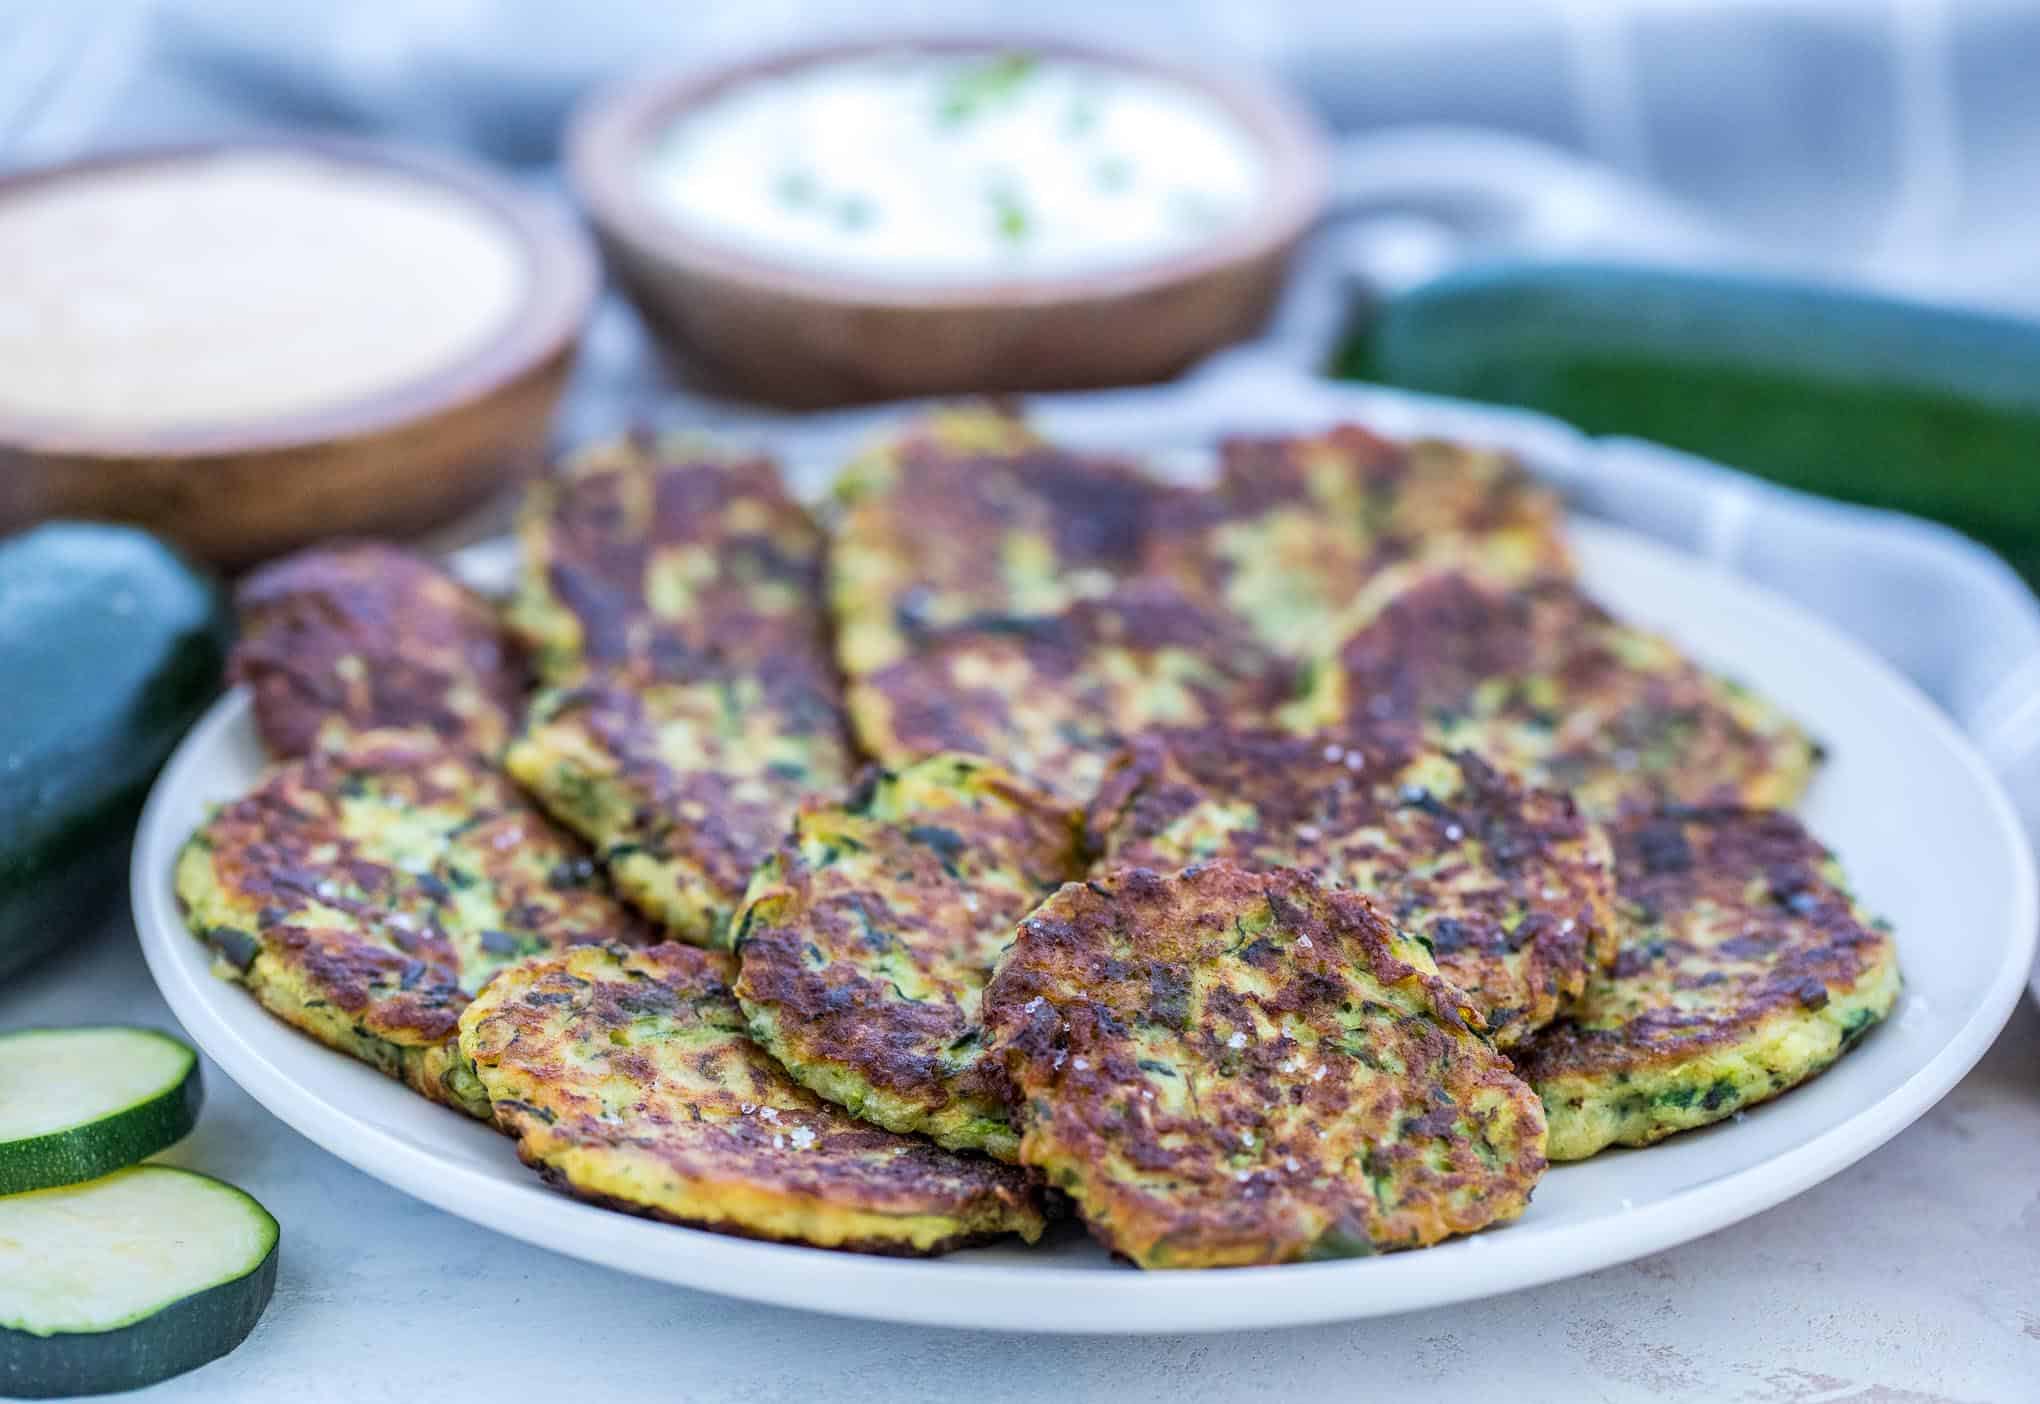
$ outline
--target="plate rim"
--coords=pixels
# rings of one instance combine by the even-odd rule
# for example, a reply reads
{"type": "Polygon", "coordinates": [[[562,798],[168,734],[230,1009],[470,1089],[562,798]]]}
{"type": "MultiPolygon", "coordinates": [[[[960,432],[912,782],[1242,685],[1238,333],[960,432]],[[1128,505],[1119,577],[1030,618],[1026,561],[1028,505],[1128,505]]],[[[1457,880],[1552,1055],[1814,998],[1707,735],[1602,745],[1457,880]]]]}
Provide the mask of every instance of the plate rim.
{"type": "MultiPolygon", "coordinates": [[[[1639,555],[1694,573],[1879,676],[1895,702],[1947,747],[1966,772],[2012,856],[2010,911],[2016,925],[1985,991],[1938,1050],[1898,1085],[1816,1136],[1768,1158],[1623,1212],[1621,1232],[1521,1225],[1392,1259],[1232,1269],[1222,1273],[1118,1273],[1045,1264],[1022,1268],[1028,1302],[1014,1302],[1015,1264],[887,1259],[749,1240],[647,1220],[587,1205],[529,1183],[515,1186],[421,1146],[395,1129],[333,1107],[322,1095],[284,1075],[213,1009],[226,984],[174,957],[174,943],[192,940],[171,894],[169,867],[185,835],[169,828],[173,797],[220,733],[243,721],[246,693],[228,692],[186,734],[150,791],[131,854],[130,890],[137,933],[151,976],[185,1031],[225,1074],[279,1120],[358,1170],[428,1204],[508,1237],[658,1281],[751,1301],[900,1324],[1072,1334],[1195,1332],[1324,1323],[1472,1301],[1592,1272],[1701,1237],[1783,1202],[1851,1165],[1903,1130],[1945,1096],[1991,1046],[2025,992],[2040,934],[2040,879],[2020,821],[2000,782],[1954,723],[1910,681],[1862,644],[1776,592],[1629,529],[1575,516],[1567,528],[1595,551],[1639,555]],[[1389,1305],[1356,1302],[1335,1286],[1346,1274],[1386,1271],[1397,1289],[1389,1305]],[[1494,1268],[1469,1288],[1465,1258],[1484,1251],[1494,1268]],[[676,1245],[648,1262],[647,1240],[676,1245]]],[[[494,539],[461,553],[470,562],[505,549],[494,539]]]]}

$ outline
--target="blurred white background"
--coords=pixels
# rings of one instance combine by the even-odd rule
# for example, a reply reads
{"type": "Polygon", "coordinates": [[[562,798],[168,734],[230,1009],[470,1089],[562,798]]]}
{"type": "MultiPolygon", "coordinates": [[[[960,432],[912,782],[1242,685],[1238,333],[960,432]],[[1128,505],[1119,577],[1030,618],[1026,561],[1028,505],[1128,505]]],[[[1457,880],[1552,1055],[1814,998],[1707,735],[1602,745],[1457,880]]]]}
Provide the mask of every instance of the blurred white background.
{"type": "MultiPolygon", "coordinates": [[[[0,167],[49,161],[95,145],[171,139],[263,125],[341,127],[465,147],[536,173],[552,158],[565,109],[588,84],[640,67],[685,65],[749,48],[849,31],[937,28],[1074,33],[1277,74],[1303,93],[1340,133],[1364,136],[1415,124],[1484,128],[1535,144],[1512,171],[1492,152],[1495,183],[1549,187],[1540,147],[1582,158],[1610,190],[1648,192],[1721,235],[1727,261],[1744,259],[1985,305],[2040,313],[2040,245],[2026,223],[2040,190],[2040,4],[2003,0],[1625,0],[1439,0],[1421,7],[1366,6],[1343,0],[1038,0],[1024,9],[982,0],[744,0],[680,5],[670,0],[357,0],[326,6],[278,5],[269,0],[11,0],[0,12],[0,167]]],[[[1659,222],[1639,213],[1614,238],[1648,246],[1659,222]]]]}

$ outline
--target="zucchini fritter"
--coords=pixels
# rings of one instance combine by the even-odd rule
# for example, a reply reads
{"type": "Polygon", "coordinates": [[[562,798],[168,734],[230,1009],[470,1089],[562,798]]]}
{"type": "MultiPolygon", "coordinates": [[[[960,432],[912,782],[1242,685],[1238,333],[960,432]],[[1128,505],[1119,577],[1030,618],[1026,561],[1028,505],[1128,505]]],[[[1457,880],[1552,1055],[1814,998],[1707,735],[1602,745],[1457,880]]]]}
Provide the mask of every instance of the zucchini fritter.
{"type": "Polygon", "coordinates": [[[1312,695],[1298,710],[1299,719],[1322,727],[1415,724],[1443,748],[1474,750],[1533,784],[1569,792],[1589,815],[1601,817],[1675,803],[1740,803],[1758,807],[1790,805],[1805,791],[1819,752],[1798,725],[1755,694],[1694,664],[1665,639],[1619,622],[1571,583],[1550,578],[1513,588],[1458,571],[1420,569],[1391,571],[1368,588],[1332,656],[1314,669],[1312,695]]]}
{"type": "Polygon", "coordinates": [[[418,727],[488,756],[499,754],[517,724],[525,681],[523,665],[490,603],[432,563],[410,552],[383,543],[363,542],[309,549],[265,566],[245,579],[235,593],[242,629],[229,663],[230,680],[251,688],[255,725],[270,753],[282,758],[341,743],[348,735],[380,728],[418,727]]]}
{"type": "Polygon", "coordinates": [[[995,406],[957,406],[915,420],[848,466],[836,487],[843,510],[830,540],[829,589],[842,671],[853,681],[902,660],[937,635],[1006,628],[1013,621],[1057,615],[1079,600],[1105,595],[1138,567],[1148,513],[1164,489],[1127,462],[1073,454],[1044,443],[1022,420],[995,406]]]}
{"type": "Polygon", "coordinates": [[[669,943],[640,950],[590,946],[525,962],[499,974],[460,1016],[459,1052],[493,1103],[497,1123],[516,1138],[520,1156],[557,1188],[609,1207],[726,1233],[840,1249],[928,1255],[1011,1232],[1034,1241],[1045,1226],[1037,1190],[1024,1172],[860,1123],[798,1086],[745,1034],[742,1014],[729,988],[735,965],[728,955],[669,943]]]}
{"type": "Polygon", "coordinates": [[[1264,1264],[1417,1247],[1516,1217],[1545,1166],[1543,1114],[1536,1097],[1468,1021],[1474,1016],[1461,992],[1437,976],[1427,955],[1359,895],[1327,890],[1293,869],[1257,875],[1220,861],[1168,876],[1134,868],[1066,887],[1025,920],[984,997],[986,1029],[1014,1084],[1022,1159],[1069,1193],[1099,1239],[1144,1268],[1264,1264]]]}
{"type": "Polygon", "coordinates": [[[1581,1160],[1612,1144],[1639,1146],[1721,1119],[1789,1089],[1822,1071],[1889,1013],[1901,988],[1894,943],[1886,927],[1864,917],[1851,900],[1834,858],[1789,815],[1770,811],[1680,808],[1625,820],[1614,828],[1619,900],[1629,931],[1612,973],[1597,978],[1569,1017],[1538,1035],[1518,1055],[1519,1068],[1545,1101],[1554,1160],[1581,1160]]]}
{"type": "Polygon", "coordinates": [[[852,770],[820,598],[822,538],[766,461],[720,457],[704,447],[627,440],[584,455],[530,498],[522,522],[526,565],[512,614],[552,686],[535,698],[526,727],[505,755],[509,770],[553,816],[591,841],[622,895],[681,939],[704,944],[721,941],[752,870],[782,835],[799,801],[813,793],[837,794],[852,770]]]}
{"type": "Polygon", "coordinates": [[[243,983],[272,1014],[432,1097],[486,1119],[487,1103],[471,1083],[448,1075],[450,1042],[461,1007],[491,974],[527,955],[592,941],[644,943],[651,933],[605,891],[584,848],[543,819],[502,775],[470,753],[408,733],[382,732],[352,737],[344,746],[274,767],[251,794],[220,809],[186,844],[176,869],[176,890],[192,931],[214,949],[216,974],[243,983]]]}
{"type": "Polygon", "coordinates": [[[520,515],[521,575],[506,619],[528,648],[544,682],[575,682],[590,670],[611,670],[659,680],[694,681],[790,656],[812,662],[826,676],[827,643],[820,604],[822,537],[807,513],[787,495],[770,460],[731,455],[703,442],[636,436],[597,446],[568,461],[555,476],[532,486],[520,515]]]}
{"type": "Polygon", "coordinates": [[[556,819],[591,841],[619,894],[680,938],[698,944],[721,944],[753,870],[784,834],[792,815],[806,796],[841,792],[851,767],[831,680],[807,673],[798,659],[763,660],[754,672],[698,682],[637,684],[606,673],[576,686],[541,692],[505,761],[510,772],[556,819]]]}
{"type": "Polygon", "coordinates": [[[1392,442],[1354,425],[1340,425],[1314,436],[1227,439],[1220,447],[1220,480],[1209,493],[1174,495],[1150,541],[1148,565],[1242,616],[1269,647],[1298,658],[1317,651],[1352,597],[1381,570],[1403,559],[1476,563],[1491,575],[1514,582],[1540,574],[1569,576],[1573,565],[1562,537],[1559,500],[1506,455],[1439,441],[1392,442]]]}
{"type": "Polygon", "coordinates": [[[959,630],[849,686],[848,707],[859,744],[882,763],[900,766],[919,756],[950,749],[986,756],[1071,803],[1087,803],[1111,757],[1131,735],[1154,725],[1252,724],[1268,720],[1293,691],[1293,673],[1231,618],[1200,609],[1163,581],[1141,581],[1121,587],[1108,597],[1077,602],[1060,615],[959,630]]]}
{"type": "Polygon", "coordinates": [[[948,1147],[978,1149],[1011,1161],[1018,1143],[1007,1114],[1003,1074],[983,1052],[979,1012],[982,991],[1019,918],[1081,870],[1079,817],[984,760],[940,754],[896,772],[872,774],[845,805],[809,805],[794,821],[793,832],[753,879],[735,935],[741,969],[736,988],[754,1037],[802,1084],[865,1119],[897,1131],[921,1131],[948,1147]]]}
{"type": "Polygon", "coordinates": [[[1607,840],[1562,794],[1524,788],[1472,754],[1435,752],[1398,731],[1296,738],[1279,732],[1151,732],[1119,758],[1092,806],[1089,820],[1100,873],[1128,865],[1168,870],[1221,857],[1247,868],[1298,867],[1328,884],[1368,894],[1397,925],[1431,950],[1441,974],[1471,996],[1496,1044],[1509,1046],[1552,1020],[1614,956],[1613,883],[1607,840]]]}

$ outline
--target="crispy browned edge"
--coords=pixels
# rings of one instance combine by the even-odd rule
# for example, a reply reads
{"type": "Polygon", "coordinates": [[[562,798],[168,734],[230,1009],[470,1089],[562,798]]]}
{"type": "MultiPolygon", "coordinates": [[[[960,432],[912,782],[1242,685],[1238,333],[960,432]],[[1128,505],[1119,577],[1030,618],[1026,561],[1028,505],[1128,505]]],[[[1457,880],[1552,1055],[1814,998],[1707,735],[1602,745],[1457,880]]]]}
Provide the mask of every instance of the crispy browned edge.
{"type": "Polygon", "coordinates": [[[241,634],[229,658],[228,680],[250,688],[257,731],[273,755],[290,758],[312,750],[330,722],[352,731],[417,726],[490,755],[502,749],[521,714],[529,677],[518,649],[500,626],[493,605],[424,557],[385,542],[358,541],[323,544],[271,562],[242,580],[235,593],[241,634]],[[472,689],[481,711],[470,717],[447,706],[447,693],[464,683],[472,689]],[[338,670],[344,657],[360,661],[360,677],[346,679],[338,670]]]}

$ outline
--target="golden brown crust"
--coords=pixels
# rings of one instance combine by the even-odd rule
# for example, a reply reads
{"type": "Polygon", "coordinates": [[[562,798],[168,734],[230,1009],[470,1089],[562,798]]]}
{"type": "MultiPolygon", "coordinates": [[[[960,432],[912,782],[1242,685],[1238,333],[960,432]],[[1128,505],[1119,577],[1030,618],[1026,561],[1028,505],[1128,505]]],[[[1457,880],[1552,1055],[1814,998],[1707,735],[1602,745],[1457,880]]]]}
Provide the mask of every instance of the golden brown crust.
{"type": "Polygon", "coordinates": [[[751,871],[778,840],[802,798],[839,793],[853,769],[820,597],[823,538],[805,512],[787,496],[770,461],[729,456],[704,445],[637,437],[583,454],[529,499],[521,524],[527,559],[512,617],[552,685],[534,701],[528,723],[506,755],[509,770],[554,816],[593,842],[620,893],[676,935],[700,943],[721,942],[751,871]]]}
{"type": "Polygon", "coordinates": [[[1312,717],[1324,723],[1415,725],[1440,745],[1476,750],[1535,784],[1570,792],[1589,814],[1602,816],[1648,809],[1661,803],[1782,805],[1794,802],[1809,780],[1819,752],[1796,724],[1750,693],[1701,669],[1661,638],[1621,623],[1570,582],[1547,578],[1516,588],[1455,570],[1419,569],[1383,577],[1370,586],[1353,629],[1318,673],[1312,717]]]}
{"type": "Polygon", "coordinates": [[[1132,865],[1168,870],[1221,858],[1255,870],[1291,866],[1311,871],[1328,885],[1366,893],[1402,929],[1428,946],[1444,976],[1472,996],[1496,1042],[1507,1047],[1547,1023],[1615,956],[1611,870],[1606,841],[1563,794],[1524,788],[1472,753],[1439,753],[1416,741],[1410,730],[1375,727],[1367,731],[1298,737],[1272,731],[1172,730],[1144,735],[1116,761],[1089,813],[1099,872],[1132,865]]]}
{"type": "MultiPolygon", "coordinates": [[[[1613,968],[1572,1016],[1540,1035],[1517,1058],[1524,1075],[1539,1084],[1565,1077],[1640,1077],[1733,1048],[1778,1014],[1817,1013],[1876,978],[1896,960],[1893,939],[1858,912],[1828,851],[1787,813],[1736,808],[1678,808],[1630,818],[1613,827],[1620,898],[1630,932],[1613,968]]],[[[1847,1031],[1857,1037],[1883,1015],[1881,1009],[1847,1031]]]]}
{"type": "Polygon", "coordinates": [[[1087,803],[1111,758],[1130,736],[1154,724],[1251,723],[1267,720],[1294,690],[1291,671],[1228,617],[1201,609],[1164,581],[1142,581],[1121,587],[1108,597],[1079,602],[1058,615],[961,629],[925,643],[918,653],[852,685],[848,700],[859,744],[885,764],[903,764],[917,756],[950,749],[986,756],[1072,803],[1087,803]]]}
{"type": "Polygon", "coordinates": [[[699,943],[719,942],[757,864],[773,850],[804,798],[840,794],[851,767],[831,679],[813,677],[802,658],[762,659],[757,672],[692,683],[635,684],[605,673],[572,687],[541,694],[507,759],[511,772],[555,817],[591,841],[625,896],[680,937],[699,943]]]}
{"type": "MultiPolygon", "coordinates": [[[[667,1212],[637,1200],[585,1189],[574,1184],[567,1173],[552,1165],[537,1164],[520,1149],[520,1159],[533,1168],[548,1188],[608,1210],[675,1225],[764,1242],[788,1242],[786,1235],[750,1227],[727,1216],[714,1214],[689,1215],[667,1212]]],[[[890,1238],[880,1233],[808,1244],[834,1251],[893,1258],[940,1257],[964,1249],[991,1244],[1008,1237],[1023,1234],[1016,1215],[1014,1223],[993,1228],[961,1229],[948,1235],[919,1242],[890,1238]]]]}
{"type": "Polygon", "coordinates": [[[985,1026],[1014,1083],[1023,1159],[1068,1192],[1101,1240],[1142,1266],[1228,1266],[1416,1247],[1516,1216],[1544,1167],[1542,1108],[1469,1022],[1467,1001],[1362,896],[1325,890],[1297,871],[1253,874],[1222,861],[1166,876],[1135,868],[1065,887],[1026,920],[985,996],[985,1026]]]}
{"type": "Polygon", "coordinates": [[[1020,420],[995,406],[957,406],[911,422],[850,466],[838,491],[846,501],[831,541],[830,596],[838,618],[839,650],[845,673],[855,679],[912,654],[939,637],[980,630],[997,632],[1017,620],[1056,615],[1081,600],[1103,596],[1138,568],[1150,511],[1166,490],[1126,460],[1078,454],[1048,445],[1020,420]]]}
{"type": "Polygon", "coordinates": [[[274,756],[291,758],[365,729],[417,727],[490,756],[499,753],[517,723],[526,677],[522,662],[490,603],[424,558],[385,543],[361,542],[313,548],[272,563],[246,577],[235,594],[242,630],[229,662],[230,680],[250,687],[257,730],[274,756]]]}
{"type": "Polygon", "coordinates": [[[734,938],[742,969],[736,988],[756,1036],[803,1085],[894,1131],[919,1130],[947,1146],[983,1150],[1010,1161],[1015,1149],[1002,1070],[984,1054],[978,1013],[982,990],[1018,919],[1081,869],[1078,816],[985,761],[941,754],[896,773],[871,773],[845,805],[810,804],[751,886],[734,938]]]}
{"type": "Polygon", "coordinates": [[[724,1232],[859,1251],[929,1254],[1005,1232],[1038,1237],[1043,1223],[1038,1191],[1026,1172],[860,1123],[797,1085],[747,1036],[731,986],[735,962],[726,954],[671,943],[640,950],[589,947],[523,963],[494,980],[462,1017],[460,1047],[494,1102],[498,1123],[518,1139],[519,1153],[555,1186],[614,1208],[724,1232]]]}
{"type": "Polygon", "coordinates": [[[585,848],[546,822],[503,776],[471,754],[409,733],[371,732],[352,738],[343,747],[273,767],[251,794],[220,809],[195,835],[179,864],[178,893],[194,931],[274,1009],[338,1046],[360,1053],[356,1038],[417,1050],[445,1043],[467,998],[494,972],[528,954],[588,942],[646,942],[650,931],[603,890],[585,848]]]}
{"type": "Polygon", "coordinates": [[[1315,653],[1348,601],[1381,570],[1409,559],[1471,562],[1497,578],[1520,580],[1539,574],[1569,576],[1574,566],[1562,536],[1559,499],[1506,455],[1433,440],[1394,442],[1347,423],[1313,435],[1229,438],[1220,445],[1220,479],[1210,492],[1175,493],[1156,515],[1146,552],[1146,568],[1177,580],[1211,606],[1234,610],[1272,647],[1298,657],[1315,653]]]}
{"type": "Polygon", "coordinates": [[[784,659],[824,677],[831,671],[820,602],[823,537],[805,510],[787,494],[770,459],[730,455],[701,442],[641,435],[613,441],[580,454],[529,494],[519,523],[524,565],[508,617],[548,683],[572,682],[591,669],[671,682],[698,681],[784,659]]]}

